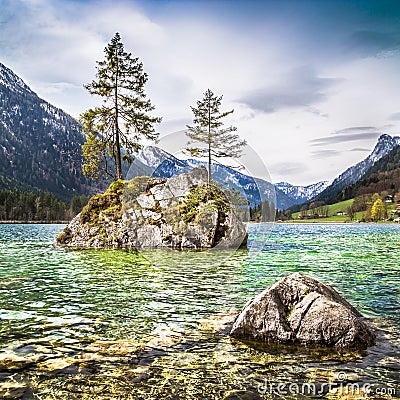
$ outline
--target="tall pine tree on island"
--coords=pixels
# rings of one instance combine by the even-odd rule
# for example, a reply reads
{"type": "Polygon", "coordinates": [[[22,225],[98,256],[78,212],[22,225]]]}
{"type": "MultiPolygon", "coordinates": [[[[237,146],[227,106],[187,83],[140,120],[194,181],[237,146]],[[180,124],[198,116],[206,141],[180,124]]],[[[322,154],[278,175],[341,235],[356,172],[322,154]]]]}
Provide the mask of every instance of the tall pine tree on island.
{"type": "Polygon", "coordinates": [[[221,158],[239,158],[242,154],[242,148],[246,145],[246,141],[240,139],[239,135],[234,133],[238,129],[233,126],[223,128],[222,119],[233,113],[233,109],[222,113],[220,109],[223,96],[217,96],[209,89],[205,92],[202,100],[197,101],[197,107],[190,107],[194,115],[193,126],[188,125],[186,134],[190,139],[185,150],[193,156],[198,157],[208,157],[208,184],[210,185],[212,177],[211,170],[212,161],[221,158]]]}
{"type": "Polygon", "coordinates": [[[146,97],[144,87],[148,79],[147,75],[143,70],[143,65],[138,58],[133,58],[131,53],[126,52],[119,33],[116,33],[109,44],[104,48],[105,60],[97,62],[96,80],[84,86],[90,94],[99,96],[103,99],[102,106],[90,109],[83,113],[80,118],[87,141],[82,145],[84,160],[83,171],[85,175],[94,178],[99,178],[107,174],[115,180],[122,179],[122,160],[131,163],[134,159],[134,155],[142,148],[141,139],[157,140],[159,134],[155,132],[154,125],[161,122],[161,118],[148,115],[155,108],[146,97]]]}

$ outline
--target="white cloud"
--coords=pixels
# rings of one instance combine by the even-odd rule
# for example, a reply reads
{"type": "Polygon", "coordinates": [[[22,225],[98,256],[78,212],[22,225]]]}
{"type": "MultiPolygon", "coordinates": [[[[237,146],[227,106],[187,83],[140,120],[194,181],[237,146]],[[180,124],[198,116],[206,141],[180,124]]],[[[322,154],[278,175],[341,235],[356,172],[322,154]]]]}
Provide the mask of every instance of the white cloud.
{"type": "MultiPolygon", "coordinates": [[[[400,130],[399,108],[400,100],[398,67],[400,59],[397,49],[400,27],[394,27],[395,33],[379,34],[379,25],[372,28],[357,26],[358,34],[354,30],[354,21],[358,20],[358,15],[346,12],[346,6],[335,7],[335,13],[342,15],[339,35],[336,24],[323,23],[309,24],[319,12],[313,8],[311,13],[291,3],[289,8],[277,3],[260,3],[253,9],[245,2],[219,3],[165,2],[39,0],[0,0],[0,61],[11,68],[42,97],[76,117],[96,101],[86,93],[83,85],[95,77],[95,61],[102,58],[104,48],[116,31],[120,31],[125,48],[140,58],[149,77],[147,92],[156,108],[155,114],[163,116],[162,133],[183,129],[192,119],[190,108],[208,87],[223,97],[223,109],[236,108],[228,122],[237,125],[240,133],[263,158],[275,181],[288,180],[296,184],[307,184],[320,180],[333,178],[347,167],[359,161],[362,154],[353,148],[372,148],[376,137],[371,130],[354,140],[322,139],[349,127],[384,127],[384,133],[397,134],[400,130]],[[343,39],[354,38],[350,44],[360,51],[348,52],[348,43],[343,39]],[[321,146],[316,148],[310,145],[318,139],[321,146]]],[[[372,23],[363,13],[366,23],[372,23]]],[[[342,131],[340,139],[347,139],[342,131]]]]}
{"type": "Polygon", "coordinates": [[[302,66],[293,70],[286,76],[280,84],[265,88],[254,90],[238,100],[254,109],[266,112],[271,113],[283,108],[293,108],[300,107],[310,109],[311,106],[323,102],[328,96],[327,92],[331,86],[341,81],[338,79],[327,78],[318,76],[312,67],[308,66],[302,66]]]}

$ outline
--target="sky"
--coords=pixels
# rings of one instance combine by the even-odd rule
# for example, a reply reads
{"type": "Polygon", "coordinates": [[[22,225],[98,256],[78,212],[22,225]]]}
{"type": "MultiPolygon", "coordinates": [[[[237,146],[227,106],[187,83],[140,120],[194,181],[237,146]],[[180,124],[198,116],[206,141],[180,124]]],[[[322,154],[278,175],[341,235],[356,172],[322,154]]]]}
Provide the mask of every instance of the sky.
{"type": "Polygon", "coordinates": [[[164,117],[157,129],[163,136],[182,130],[194,119],[190,109],[208,88],[223,96],[222,110],[236,110],[226,120],[226,124],[236,126],[240,135],[265,163],[274,182],[285,181],[299,185],[307,185],[322,180],[330,180],[370,154],[380,134],[400,135],[400,1],[345,0],[186,1],[54,0],[0,0],[0,61],[15,72],[41,97],[77,118],[85,110],[98,104],[98,100],[87,93],[83,86],[94,78],[96,61],[103,59],[104,49],[116,32],[120,33],[126,50],[139,57],[149,78],[145,91],[156,108],[155,115],[164,117]]]}

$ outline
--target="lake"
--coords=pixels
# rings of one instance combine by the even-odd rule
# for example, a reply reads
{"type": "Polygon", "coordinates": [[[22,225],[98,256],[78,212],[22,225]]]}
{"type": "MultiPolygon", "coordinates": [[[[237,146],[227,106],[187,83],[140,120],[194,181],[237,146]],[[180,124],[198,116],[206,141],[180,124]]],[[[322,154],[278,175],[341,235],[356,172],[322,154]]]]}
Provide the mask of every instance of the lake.
{"type": "MultiPolygon", "coordinates": [[[[112,399],[176,399],[341,398],[334,390],[348,384],[371,389],[371,398],[400,397],[400,273],[400,224],[277,224],[271,228],[262,251],[256,246],[235,252],[205,252],[94,250],[71,250],[53,247],[53,241],[64,225],[19,225],[0,225],[0,362],[11,354],[36,361],[21,367],[2,367],[0,378],[1,384],[24,388],[25,398],[112,399]],[[242,308],[249,298],[260,292],[281,277],[296,271],[302,272],[334,287],[363,314],[370,317],[380,328],[377,345],[363,352],[333,351],[285,346],[263,346],[246,344],[231,339],[224,333],[213,333],[202,321],[242,308]],[[110,353],[110,348],[88,352],[91,346],[109,346],[112,341],[125,348],[110,353]],[[313,385],[313,391],[304,393],[304,383],[313,385]],[[137,343],[140,351],[126,349],[137,343]],[[50,367],[58,362],[63,367],[50,367]]],[[[256,224],[248,226],[250,244],[266,240],[256,224]]]]}

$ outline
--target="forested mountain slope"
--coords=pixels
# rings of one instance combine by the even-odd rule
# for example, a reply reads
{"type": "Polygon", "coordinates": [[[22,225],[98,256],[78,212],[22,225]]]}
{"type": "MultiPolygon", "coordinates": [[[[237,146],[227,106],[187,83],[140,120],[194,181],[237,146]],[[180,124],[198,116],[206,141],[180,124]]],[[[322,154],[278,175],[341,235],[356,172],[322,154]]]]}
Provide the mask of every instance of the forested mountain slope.
{"type": "Polygon", "coordinates": [[[45,189],[63,199],[69,199],[74,195],[93,192],[93,184],[83,176],[81,169],[82,160],[81,153],[81,146],[84,140],[80,124],[66,113],[38,97],[24,82],[9,69],[0,63],[0,189],[7,189],[21,188],[25,190],[36,190],[45,189]]]}

